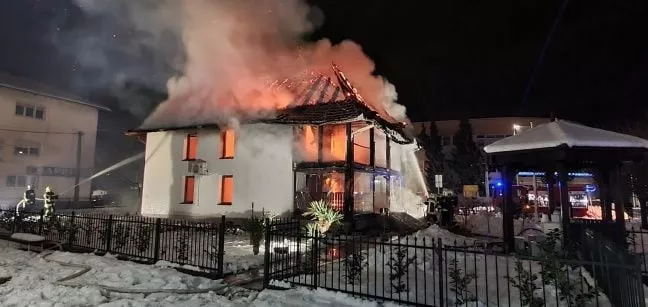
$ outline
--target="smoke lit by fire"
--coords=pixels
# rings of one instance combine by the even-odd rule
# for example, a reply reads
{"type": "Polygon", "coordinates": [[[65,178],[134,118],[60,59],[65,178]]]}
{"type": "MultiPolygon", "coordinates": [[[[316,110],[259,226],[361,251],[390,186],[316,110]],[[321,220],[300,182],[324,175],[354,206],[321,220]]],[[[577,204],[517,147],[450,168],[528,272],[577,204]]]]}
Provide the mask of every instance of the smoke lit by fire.
{"type": "MultiPolygon", "coordinates": [[[[374,74],[375,65],[363,52],[360,46],[348,40],[334,46],[327,39],[311,44],[304,43],[300,38],[315,28],[307,18],[311,9],[301,0],[264,1],[240,0],[160,0],[146,11],[132,1],[122,1],[123,7],[140,8],[139,14],[130,14],[132,18],[139,18],[137,25],[152,32],[157,24],[164,31],[179,30],[183,40],[186,57],[182,76],[168,81],[169,98],[145,122],[142,128],[151,128],[170,125],[179,126],[209,123],[234,124],[236,120],[270,116],[274,110],[290,105],[295,95],[289,88],[268,86],[276,81],[299,76],[307,83],[313,80],[307,77],[323,75],[336,79],[331,68],[332,63],[337,64],[351,81],[368,105],[378,113],[387,114],[399,121],[406,121],[404,107],[395,104],[396,94],[394,87],[383,78],[374,74]]],[[[82,0],[99,7],[94,0],[82,0]]]]}

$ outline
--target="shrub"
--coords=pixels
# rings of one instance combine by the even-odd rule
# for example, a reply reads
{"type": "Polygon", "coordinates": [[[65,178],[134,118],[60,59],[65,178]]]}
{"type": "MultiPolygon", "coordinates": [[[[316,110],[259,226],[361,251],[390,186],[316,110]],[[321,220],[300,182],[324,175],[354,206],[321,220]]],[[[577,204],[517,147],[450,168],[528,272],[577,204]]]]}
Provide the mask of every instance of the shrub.
{"type": "Polygon", "coordinates": [[[390,260],[386,265],[389,269],[389,276],[391,284],[392,290],[395,293],[405,292],[408,291],[407,284],[407,279],[410,265],[414,263],[416,256],[408,257],[407,248],[399,247],[401,248],[393,248],[391,252],[392,255],[390,260]]]}
{"type": "Polygon", "coordinates": [[[149,249],[151,240],[151,234],[154,226],[144,224],[140,224],[137,228],[136,233],[137,231],[137,236],[134,238],[134,242],[136,249],[139,253],[143,253],[149,249]]]}
{"type": "Polygon", "coordinates": [[[345,264],[345,278],[348,284],[354,285],[359,283],[361,275],[364,269],[368,265],[366,251],[358,250],[354,251],[346,257],[345,264]]]}
{"type": "Polygon", "coordinates": [[[471,273],[467,274],[460,268],[457,259],[452,259],[449,264],[449,269],[448,276],[450,280],[449,282],[450,290],[456,293],[457,302],[455,303],[462,304],[475,298],[468,289],[469,284],[476,278],[476,273],[471,273]]]}
{"type": "Polygon", "coordinates": [[[524,269],[522,261],[518,259],[515,263],[515,268],[516,276],[514,277],[506,276],[512,286],[518,289],[520,294],[520,301],[523,306],[536,307],[540,307],[544,306],[544,299],[539,297],[535,297],[535,291],[541,289],[536,283],[538,279],[538,275],[534,273],[529,270],[528,271],[524,269]]]}

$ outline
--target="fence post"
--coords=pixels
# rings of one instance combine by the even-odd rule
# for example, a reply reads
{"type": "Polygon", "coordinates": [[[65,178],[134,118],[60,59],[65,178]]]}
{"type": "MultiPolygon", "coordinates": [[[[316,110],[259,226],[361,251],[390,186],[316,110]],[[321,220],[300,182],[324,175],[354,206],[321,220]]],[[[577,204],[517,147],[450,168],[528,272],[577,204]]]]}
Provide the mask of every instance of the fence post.
{"type": "Polygon", "coordinates": [[[14,233],[18,232],[19,224],[18,225],[20,217],[19,213],[14,211],[13,214],[14,217],[13,222],[12,233],[14,233]]]}
{"type": "Polygon", "coordinates": [[[68,248],[71,248],[73,243],[75,240],[75,213],[76,212],[72,211],[70,219],[70,224],[68,228],[69,233],[68,234],[68,248]]]}
{"type": "Polygon", "coordinates": [[[219,277],[222,277],[224,274],[224,238],[226,227],[225,223],[226,219],[225,215],[221,216],[221,220],[220,224],[218,228],[218,242],[217,265],[217,272],[219,277]]]}
{"type": "Polygon", "coordinates": [[[313,258],[313,286],[318,289],[319,283],[319,257],[320,253],[319,248],[319,240],[321,236],[322,235],[318,232],[320,231],[315,231],[315,235],[312,242],[313,242],[312,256],[313,258]]]}
{"type": "Polygon", "coordinates": [[[39,222],[38,235],[42,235],[43,227],[44,210],[42,208],[39,213],[39,222]]]}
{"type": "Polygon", "coordinates": [[[436,252],[437,250],[438,268],[438,273],[439,301],[440,299],[439,306],[442,306],[441,307],[445,305],[444,298],[444,294],[445,294],[444,290],[443,277],[444,279],[443,264],[443,251],[442,247],[443,247],[441,238],[437,238],[437,247],[436,252]]]}
{"type": "Polygon", "coordinates": [[[112,237],[112,231],[113,215],[109,215],[108,224],[107,222],[106,231],[106,245],[105,250],[106,248],[106,253],[108,253],[110,252],[112,237]]]}
{"type": "Polygon", "coordinates": [[[156,264],[159,260],[160,250],[161,230],[161,220],[160,218],[156,218],[155,222],[154,231],[154,251],[153,260],[156,264]]]}
{"type": "Polygon", "coordinates": [[[269,218],[265,218],[265,233],[264,244],[265,248],[264,261],[263,287],[264,289],[268,287],[270,280],[270,268],[271,262],[270,264],[271,240],[271,226],[269,218]]]}

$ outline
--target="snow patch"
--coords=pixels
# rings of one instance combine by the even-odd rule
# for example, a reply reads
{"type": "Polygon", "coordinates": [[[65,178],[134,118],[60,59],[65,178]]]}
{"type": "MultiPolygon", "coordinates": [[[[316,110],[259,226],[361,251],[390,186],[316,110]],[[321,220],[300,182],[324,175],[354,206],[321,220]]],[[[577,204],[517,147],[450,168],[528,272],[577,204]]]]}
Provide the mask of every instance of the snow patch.
{"type": "Polygon", "coordinates": [[[45,241],[46,238],[42,236],[32,234],[28,233],[13,233],[11,236],[12,239],[29,242],[36,243],[45,241]]]}

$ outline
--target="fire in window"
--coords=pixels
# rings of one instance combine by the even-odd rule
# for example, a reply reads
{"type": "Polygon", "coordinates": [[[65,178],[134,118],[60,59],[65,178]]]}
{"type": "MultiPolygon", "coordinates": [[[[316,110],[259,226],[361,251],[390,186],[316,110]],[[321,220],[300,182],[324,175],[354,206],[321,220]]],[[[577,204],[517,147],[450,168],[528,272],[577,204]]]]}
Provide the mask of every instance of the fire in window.
{"type": "Polygon", "coordinates": [[[233,190],[234,186],[233,177],[232,175],[227,175],[222,177],[221,197],[221,201],[220,204],[223,205],[231,205],[233,201],[233,190]]]}
{"type": "Polygon", "coordinates": [[[198,135],[194,133],[190,134],[188,134],[186,139],[185,146],[185,160],[193,160],[197,159],[198,137],[198,135]]]}
{"type": "Polygon", "coordinates": [[[184,198],[183,203],[190,204],[194,203],[195,180],[195,176],[186,176],[184,182],[184,198]]]}
{"type": "Polygon", "coordinates": [[[230,159],[234,158],[235,150],[235,134],[234,130],[230,129],[228,129],[221,132],[222,152],[222,158],[225,159],[230,159]]]}

